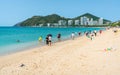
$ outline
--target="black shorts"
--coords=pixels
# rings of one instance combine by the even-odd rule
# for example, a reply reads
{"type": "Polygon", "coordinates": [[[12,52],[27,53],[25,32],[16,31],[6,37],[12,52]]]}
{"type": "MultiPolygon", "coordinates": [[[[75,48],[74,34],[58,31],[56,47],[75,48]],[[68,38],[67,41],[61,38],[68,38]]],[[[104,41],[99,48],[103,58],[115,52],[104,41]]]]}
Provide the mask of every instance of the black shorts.
{"type": "Polygon", "coordinates": [[[48,41],[51,42],[51,40],[48,41]]]}

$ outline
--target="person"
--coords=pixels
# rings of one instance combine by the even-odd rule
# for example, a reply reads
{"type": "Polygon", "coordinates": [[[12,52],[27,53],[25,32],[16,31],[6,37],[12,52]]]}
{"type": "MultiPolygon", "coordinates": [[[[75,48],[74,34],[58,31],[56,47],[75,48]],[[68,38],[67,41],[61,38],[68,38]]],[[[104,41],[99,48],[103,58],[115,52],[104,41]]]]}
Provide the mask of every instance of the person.
{"type": "Polygon", "coordinates": [[[49,38],[48,37],[50,36],[46,36],[46,45],[48,45],[49,38]]]}
{"type": "Polygon", "coordinates": [[[102,30],[99,31],[101,35],[102,31],[102,30]]]}
{"type": "Polygon", "coordinates": [[[78,34],[80,37],[81,33],[81,32],[79,32],[78,34]]]}
{"type": "Polygon", "coordinates": [[[61,36],[60,32],[57,36],[59,42],[60,40],[61,42],[61,36]]]}
{"type": "Polygon", "coordinates": [[[89,34],[89,32],[84,33],[86,34],[87,37],[89,34]]]}
{"type": "Polygon", "coordinates": [[[94,35],[97,36],[97,32],[98,31],[94,30],[94,35]]]}
{"type": "Polygon", "coordinates": [[[74,32],[72,32],[71,37],[73,41],[75,37],[75,36],[74,32]]]}
{"type": "Polygon", "coordinates": [[[52,36],[48,36],[48,41],[50,47],[52,43],[52,36]]]}
{"type": "Polygon", "coordinates": [[[20,40],[15,41],[18,42],[20,42],[20,40]]]}
{"type": "Polygon", "coordinates": [[[39,40],[40,43],[42,40],[42,36],[40,36],[38,40],[39,40]]]}
{"type": "Polygon", "coordinates": [[[93,40],[94,34],[92,32],[90,35],[91,40],[93,40]]]}

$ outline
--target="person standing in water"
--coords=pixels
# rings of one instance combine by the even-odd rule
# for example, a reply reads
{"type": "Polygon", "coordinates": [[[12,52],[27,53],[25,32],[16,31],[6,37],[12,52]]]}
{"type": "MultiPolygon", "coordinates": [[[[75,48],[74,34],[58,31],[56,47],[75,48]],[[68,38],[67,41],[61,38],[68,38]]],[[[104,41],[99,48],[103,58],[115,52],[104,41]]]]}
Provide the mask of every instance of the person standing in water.
{"type": "Polygon", "coordinates": [[[40,41],[38,42],[42,42],[42,36],[40,36],[38,40],[40,41]]]}
{"type": "Polygon", "coordinates": [[[46,36],[46,45],[49,45],[49,38],[48,37],[50,36],[46,36]]]}
{"type": "Polygon", "coordinates": [[[81,32],[78,32],[78,35],[81,36],[81,32]]]}
{"type": "Polygon", "coordinates": [[[73,41],[75,37],[75,36],[74,32],[72,32],[71,37],[73,41]]]}
{"type": "Polygon", "coordinates": [[[52,44],[52,36],[49,36],[48,39],[48,43],[50,47],[52,44]]]}

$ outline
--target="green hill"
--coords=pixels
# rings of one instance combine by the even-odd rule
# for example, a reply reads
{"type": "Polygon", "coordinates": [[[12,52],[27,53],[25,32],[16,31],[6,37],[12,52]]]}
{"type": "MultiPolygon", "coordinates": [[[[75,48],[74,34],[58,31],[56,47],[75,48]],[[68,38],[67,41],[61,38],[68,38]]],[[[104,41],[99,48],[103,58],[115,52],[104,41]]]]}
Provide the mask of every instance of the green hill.
{"type": "Polygon", "coordinates": [[[56,14],[51,14],[53,15],[43,16],[34,16],[30,18],[29,18],[26,20],[22,22],[16,24],[15,26],[34,26],[34,25],[38,26],[40,24],[47,25],[47,23],[58,23],[59,20],[67,20],[67,19],[56,14]]]}

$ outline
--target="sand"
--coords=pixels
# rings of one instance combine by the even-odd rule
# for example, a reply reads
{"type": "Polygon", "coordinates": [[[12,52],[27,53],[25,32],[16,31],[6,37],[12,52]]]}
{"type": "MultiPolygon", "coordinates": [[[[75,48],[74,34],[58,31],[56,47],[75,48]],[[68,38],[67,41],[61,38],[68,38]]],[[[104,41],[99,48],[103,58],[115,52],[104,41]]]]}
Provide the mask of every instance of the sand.
{"type": "Polygon", "coordinates": [[[93,40],[91,40],[85,36],[77,38],[74,40],[69,40],[53,44],[52,46],[44,46],[40,48],[39,47],[24,51],[0,57],[0,75],[120,75],[120,31],[116,33],[113,32],[113,29],[112,29],[104,31],[102,34],[98,34],[97,37],[93,38],[93,40]]]}

